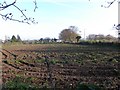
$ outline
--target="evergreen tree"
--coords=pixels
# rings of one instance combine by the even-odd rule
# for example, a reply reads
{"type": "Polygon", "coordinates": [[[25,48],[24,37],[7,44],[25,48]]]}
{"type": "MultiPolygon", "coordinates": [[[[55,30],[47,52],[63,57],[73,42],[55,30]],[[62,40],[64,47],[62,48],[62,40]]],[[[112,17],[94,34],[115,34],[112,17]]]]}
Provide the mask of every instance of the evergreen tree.
{"type": "Polygon", "coordinates": [[[17,42],[17,38],[13,35],[11,39],[11,42],[17,42]]]}
{"type": "Polygon", "coordinates": [[[17,35],[17,41],[20,42],[22,41],[19,35],[17,35]]]}
{"type": "Polygon", "coordinates": [[[77,36],[76,39],[78,43],[81,38],[81,36],[77,36]]]}

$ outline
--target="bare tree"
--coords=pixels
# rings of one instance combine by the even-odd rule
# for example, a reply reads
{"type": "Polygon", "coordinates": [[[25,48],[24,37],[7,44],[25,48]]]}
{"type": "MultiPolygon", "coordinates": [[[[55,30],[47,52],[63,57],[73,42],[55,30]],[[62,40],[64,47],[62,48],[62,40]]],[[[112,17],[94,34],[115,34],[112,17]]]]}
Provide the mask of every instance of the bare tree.
{"type": "Polygon", "coordinates": [[[76,37],[80,35],[77,33],[77,29],[79,29],[75,26],[71,26],[67,29],[65,29],[61,31],[59,35],[59,39],[64,41],[65,42],[76,42],[76,37]]]}
{"type": "MultiPolygon", "coordinates": [[[[12,3],[8,4],[7,1],[5,1],[1,3],[0,4],[0,12],[1,10],[0,15],[2,18],[2,19],[7,20],[17,21],[18,22],[30,24],[32,23],[35,24],[39,22],[36,22],[34,18],[28,17],[26,16],[24,12],[27,11],[25,10],[27,9],[23,10],[19,7],[16,5],[17,1],[18,0],[14,0],[12,3]],[[21,19],[17,18],[14,18],[14,13],[12,12],[4,14],[2,14],[2,11],[4,11],[8,8],[11,8],[9,7],[14,7],[16,9],[21,13],[20,17],[23,17],[21,19]]],[[[34,11],[35,12],[38,7],[37,8],[37,4],[36,0],[34,1],[33,2],[35,6],[34,11]]]]}

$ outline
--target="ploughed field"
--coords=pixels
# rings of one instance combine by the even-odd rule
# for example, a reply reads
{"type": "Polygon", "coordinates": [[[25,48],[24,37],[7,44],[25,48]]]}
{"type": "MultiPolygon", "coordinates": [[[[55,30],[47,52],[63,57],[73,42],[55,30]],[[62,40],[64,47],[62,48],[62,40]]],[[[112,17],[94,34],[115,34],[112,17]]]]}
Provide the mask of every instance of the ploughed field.
{"type": "Polygon", "coordinates": [[[120,85],[120,56],[120,49],[118,46],[90,45],[67,44],[25,44],[27,45],[22,44],[20,45],[12,45],[6,46],[8,45],[3,45],[3,47],[0,53],[2,53],[2,74],[3,86],[7,85],[10,81],[14,81],[15,79],[19,77],[19,81],[20,81],[27,84],[32,87],[45,88],[45,87],[50,88],[75,88],[80,84],[84,83],[85,84],[94,84],[102,88],[111,89],[116,90],[120,85]]]}

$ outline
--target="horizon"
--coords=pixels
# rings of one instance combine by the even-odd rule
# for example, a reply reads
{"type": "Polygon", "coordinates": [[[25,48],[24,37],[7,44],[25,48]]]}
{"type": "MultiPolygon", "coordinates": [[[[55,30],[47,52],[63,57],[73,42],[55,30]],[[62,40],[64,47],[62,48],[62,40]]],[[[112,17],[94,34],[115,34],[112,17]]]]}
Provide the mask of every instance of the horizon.
{"type": "MultiPolygon", "coordinates": [[[[23,41],[27,41],[31,40],[29,41],[34,40],[32,41],[36,40],[40,40],[42,38],[45,39],[49,38],[50,39],[54,39],[61,40],[61,39],[53,37],[54,38],[50,37],[45,37],[43,38],[43,37],[35,39],[36,38],[30,39],[22,39],[20,35],[19,35],[21,40],[23,41]]],[[[85,37],[81,37],[81,40],[87,40],[88,36],[91,35],[99,35],[97,36],[102,35],[105,37],[108,36],[108,35],[112,36],[115,38],[118,39],[118,37],[115,37],[114,36],[109,34],[107,35],[101,34],[89,34],[89,35],[85,37]]],[[[11,40],[12,39],[12,36],[14,36],[17,38],[17,35],[13,35],[10,37],[9,36],[5,36],[5,40],[0,39],[0,40],[4,41],[7,40],[11,40]]]]}

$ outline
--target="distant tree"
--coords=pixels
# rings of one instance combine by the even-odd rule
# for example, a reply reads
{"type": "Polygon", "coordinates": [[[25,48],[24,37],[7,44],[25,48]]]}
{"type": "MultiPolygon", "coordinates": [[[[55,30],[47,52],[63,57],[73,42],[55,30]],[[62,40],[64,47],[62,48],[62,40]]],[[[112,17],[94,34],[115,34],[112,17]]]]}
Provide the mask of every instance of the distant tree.
{"type": "Polygon", "coordinates": [[[76,32],[78,31],[78,27],[74,26],[69,26],[69,28],[67,28],[76,32]]]}
{"type": "Polygon", "coordinates": [[[113,42],[117,41],[117,38],[112,36],[113,35],[106,35],[105,38],[106,41],[113,42]]]}
{"type": "Polygon", "coordinates": [[[94,34],[90,34],[87,36],[87,40],[95,40],[96,39],[96,35],[94,34]]]}
{"type": "Polygon", "coordinates": [[[49,43],[51,39],[49,37],[46,37],[46,39],[45,37],[43,41],[46,43],[49,43]]]}
{"type": "Polygon", "coordinates": [[[57,42],[57,39],[56,38],[52,38],[51,41],[52,42],[57,42]]]}
{"type": "Polygon", "coordinates": [[[105,38],[106,37],[102,34],[99,34],[95,36],[95,40],[104,40],[105,38]]]}
{"type": "Polygon", "coordinates": [[[77,32],[78,28],[77,30],[75,26],[71,26],[67,29],[65,29],[61,31],[59,35],[59,39],[64,41],[65,42],[76,42],[76,38],[79,34],[77,32]]]}
{"type": "Polygon", "coordinates": [[[108,34],[105,38],[108,40],[113,39],[113,36],[109,35],[108,34]]]}
{"type": "Polygon", "coordinates": [[[17,35],[17,41],[20,42],[22,41],[19,35],[17,35]]]}
{"type": "Polygon", "coordinates": [[[89,36],[88,34],[87,40],[102,41],[109,42],[113,42],[117,40],[117,38],[116,38],[111,35],[106,35],[106,36],[102,34],[97,34],[99,35],[94,34],[90,34],[89,36]]]}
{"type": "Polygon", "coordinates": [[[99,35],[94,34],[90,34],[89,36],[88,34],[87,40],[96,40],[101,41],[99,40],[104,40],[105,36],[102,34],[97,34],[99,35]]]}
{"type": "Polygon", "coordinates": [[[118,31],[118,39],[120,43],[120,25],[119,23],[116,27],[116,28],[118,31]]]}
{"type": "Polygon", "coordinates": [[[42,43],[43,43],[43,40],[45,39],[41,38],[40,38],[39,42],[42,43]]]}
{"type": "Polygon", "coordinates": [[[11,39],[11,42],[17,42],[17,38],[13,35],[11,39]]]}
{"type": "Polygon", "coordinates": [[[7,43],[5,42],[10,42],[11,38],[10,40],[10,37],[5,35],[5,41],[3,42],[7,43]]]}
{"type": "Polygon", "coordinates": [[[52,39],[55,41],[53,42],[57,42],[57,39],[56,38],[52,39]]]}
{"type": "Polygon", "coordinates": [[[76,38],[78,43],[81,38],[81,36],[77,36],[76,38]]]}

